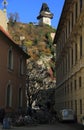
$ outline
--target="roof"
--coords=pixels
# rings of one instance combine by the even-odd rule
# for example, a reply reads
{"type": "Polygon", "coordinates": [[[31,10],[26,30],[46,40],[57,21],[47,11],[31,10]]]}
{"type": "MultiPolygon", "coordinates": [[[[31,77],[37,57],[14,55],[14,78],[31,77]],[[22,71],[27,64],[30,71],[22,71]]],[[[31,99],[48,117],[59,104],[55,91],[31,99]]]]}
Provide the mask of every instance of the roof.
{"type": "Polygon", "coordinates": [[[0,26],[0,31],[5,37],[11,41],[12,42],[8,44],[10,44],[16,48],[17,49],[19,50],[17,51],[21,51],[19,52],[26,56],[26,58],[28,58],[28,54],[23,51],[21,47],[19,47],[19,45],[14,42],[16,41],[13,41],[13,40],[7,31],[4,30],[2,26],[0,26]]]}
{"type": "Polygon", "coordinates": [[[41,8],[40,12],[45,11],[50,12],[49,8],[47,4],[48,3],[43,3],[41,8]]]}
{"type": "Polygon", "coordinates": [[[39,16],[37,16],[37,19],[39,19],[43,17],[46,17],[52,19],[53,18],[53,14],[49,12],[42,11],[42,13],[41,11],[39,16]]]}

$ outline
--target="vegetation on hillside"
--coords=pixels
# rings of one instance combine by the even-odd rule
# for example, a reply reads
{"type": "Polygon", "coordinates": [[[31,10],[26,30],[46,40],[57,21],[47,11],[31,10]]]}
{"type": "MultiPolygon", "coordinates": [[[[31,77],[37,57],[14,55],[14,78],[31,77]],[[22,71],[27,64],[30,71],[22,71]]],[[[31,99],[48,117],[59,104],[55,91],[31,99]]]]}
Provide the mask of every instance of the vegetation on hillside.
{"type": "Polygon", "coordinates": [[[52,33],[55,32],[55,29],[50,26],[46,25],[42,26],[35,25],[32,23],[31,22],[27,24],[26,22],[26,24],[24,23],[17,22],[11,21],[9,21],[9,24],[8,29],[10,34],[14,40],[15,41],[18,43],[20,43],[20,36],[25,36],[25,42],[26,42],[28,46],[29,43],[29,45],[34,43],[42,41],[42,42],[46,40],[46,37],[47,33],[52,32],[52,33]]]}

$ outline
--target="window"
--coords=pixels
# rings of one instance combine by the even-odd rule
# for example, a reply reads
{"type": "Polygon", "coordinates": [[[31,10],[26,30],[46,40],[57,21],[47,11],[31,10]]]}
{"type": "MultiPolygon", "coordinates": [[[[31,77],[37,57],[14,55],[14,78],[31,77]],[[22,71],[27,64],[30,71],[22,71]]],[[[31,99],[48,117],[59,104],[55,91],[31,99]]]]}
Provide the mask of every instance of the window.
{"type": "Polygon", "coordinates": [[[21,56],[20,60],[20,64],[19,69],[20,75],[23,75],[24,72],[23,67],[24,69],[23,62],[23,58],[21,56]]]}
{"type": "Polygon", "coordinates": [[[7,87],[6,100],[6,105],[7,107],[11,107],[11,103],[12,95],[11,86],[9,84],[7,87]]]}
{"type": "Polygon", "coordinates": [[[73,22],[74,24],[73,19],[73,12],[72,15],[72,29],[73,27],[73,22]]]}
{"type": "Polygon", "coordinates": [[[66,27],[66,40],[67,38],[67,25],[66,27]]]}
{"type": "Polygon", "coordinates": [[[82,35],[80,38],[80,59],[82,56],[82,35]]]}
{"type": "Polygon", "coordinates": [[[70,68],[70,49],[68,52],[68,71],[70,68]]]}
{"type": "Polygon", "coordinates": [[[69,93],[69,83],[67,86],[67,93],[69,93]]]}
{"type": "Polygon", "coordinates": [[[68,27],[68,32],[70,35],[70,22],[69,20],[68,27]]]}
{"type": "Polygon", "coordinates": [[[75,63],[77,60],[77,44],[75,44],[75,63]]]}
{"type": "Polygon", "coordinates": [[[77,87],[76,84],[76,80],[74,80],[74,87],[75,91],[77,87]]]}
{"type": "Polygon", "coordinates": [[[63,76],[64,74],[64,58],[63,60],[63,76]]]}
{"type": "Polygon", "coordinates": [[[71,107],[73,110],[73,101],[71,99],[71,107]]]}
{"type": "Polygon", "coordinates": [[[82,99],[80,99],[80,114],[82,114],[82,99]]]}
{"type": "Polygon", "coordinates": [[[75,20],[77,20],[77,18],[78,12],[77,14],[78,8],[78,3],[76,3],[75,8],[75,20]]]}
{"type": "Polygon", "coordinates": [[[71,54],[72,52],[71,56],[72,54],[72,61],[71,59],[72,63],[72,65],[73,67],[73,47],[71,51],[72,51],[71,54]]]}
{"type": "Polygon", "coordinates": [[[66,107],[66,100],[65,102],[65,109],[66,107]]]}
{"type": "Polygon", "coordinates": [[[71,83],[71,93],[72,91],[72,81],[71,83]]]}
{"type": "Polygon", "coordinates": [[[80,1],[80,13],[82,9],[82,7],[83,1],[81,0],[80,1]]]}
{"type": "Polygon", "coordinates": [[[19,107],[22,107],[22,90],[23,89],[19,88],[19,107]]]}
{"type": "Polygon", "coordinates": [[[12,47],[11,47],[8,52],[8,69],[12,70],[13,68],[13,54],[12,47]]]}
{"type": "Polygon", "coordinates": [[[65,95],[66,93],[66,84],[65,86],[65,95]]]}
{"type": "Polygon", "coordinates": [[[67,55],[65,59],[66,66],[66,70],[65,70],[67,73],[67,68],[68,70],[67,65],[67,55]]]}
{"type": "Polygon", "coordinates": [[[75,111],[77,114],[77,100],[75,100],[75,111]]]}
{"type": "Polygon", "coordinates": [[[69,109],[70,102],[68,100],[68,107],[69,109]]]}
{"type": "Polygon", "coordinates": [[[79,87],[81,87],[82,83],[81,84],[82,80],[81,82],[81,75],[79,78],[79,87]]]}

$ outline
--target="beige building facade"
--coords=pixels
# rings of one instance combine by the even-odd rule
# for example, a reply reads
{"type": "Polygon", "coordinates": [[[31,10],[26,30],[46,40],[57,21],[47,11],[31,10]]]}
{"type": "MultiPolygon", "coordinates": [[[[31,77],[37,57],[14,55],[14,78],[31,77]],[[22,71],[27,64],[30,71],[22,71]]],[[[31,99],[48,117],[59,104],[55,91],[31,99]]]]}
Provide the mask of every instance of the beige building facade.
{"type": "Polygon", "coordinates": [[[8,31],[8,22],[6,9],[2,10],[0,10],[0,25],[5,29],[3,30],[8,31]]]}
{"type": "Polygon", "coordinates": [[[84,0],[65,0],[64,6],[62,12],[60,19],[55,37],[54,42],[56,45],[56,53],[57,51],[56,58],[56,74],[57,74],[56,79],[56,83],[55,100],[55,109],[58,110],[64,108],[72,108],[75,112],[77,116],[77,121],[80,123],[82,123],[82,119],[84,116],[84,0]]]}

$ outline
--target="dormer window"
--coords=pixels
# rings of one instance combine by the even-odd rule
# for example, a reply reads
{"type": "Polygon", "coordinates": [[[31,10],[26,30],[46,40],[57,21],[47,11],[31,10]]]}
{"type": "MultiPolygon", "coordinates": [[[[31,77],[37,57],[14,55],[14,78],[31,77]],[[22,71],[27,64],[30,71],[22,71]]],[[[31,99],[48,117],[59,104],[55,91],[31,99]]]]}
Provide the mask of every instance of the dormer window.
{"type": "Polygon", "coordinates": [[[13,51],[11,46],[8,51],[8,69],[13,70],[13,51]]]}

